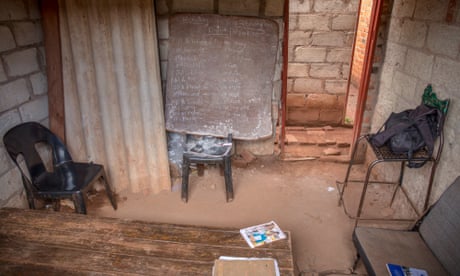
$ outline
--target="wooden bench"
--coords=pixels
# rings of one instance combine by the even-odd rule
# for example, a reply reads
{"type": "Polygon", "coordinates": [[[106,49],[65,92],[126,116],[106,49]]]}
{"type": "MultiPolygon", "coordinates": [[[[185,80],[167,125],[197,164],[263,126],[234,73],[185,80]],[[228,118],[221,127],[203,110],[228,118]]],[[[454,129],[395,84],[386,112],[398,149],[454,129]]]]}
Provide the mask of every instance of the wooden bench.
{"type": "Polygon", "coordinates": [[[252,257],[268,257],[276,259],[282,275],[294,275],[294,270],[290,232],[286,233],[288,238],[262,247],[251,249],[241,236],[238,229],[217,228],[156,223],[110,218],[102,218],[69,213],[38,210],[0,209],[0,275],[13,275],[34,273],[47,275],[52,274],[67,275],[104,274],[185,275],[211,275],[214,261],[221,256],[252,257]]]}

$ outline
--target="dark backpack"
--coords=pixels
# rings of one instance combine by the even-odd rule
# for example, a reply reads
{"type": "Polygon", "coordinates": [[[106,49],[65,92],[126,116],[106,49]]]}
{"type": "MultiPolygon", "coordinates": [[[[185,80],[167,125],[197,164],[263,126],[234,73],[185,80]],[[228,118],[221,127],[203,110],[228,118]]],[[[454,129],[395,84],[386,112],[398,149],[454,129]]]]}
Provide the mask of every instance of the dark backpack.
{"type": "Polygon", "coordinates": [[[371,136],[370,140],[373,145],[380,147],[386,144],[394,154],[407,154],[408,161],[408,167],[413,168],[418,168],[422,166],[426,163],[433,153],[435,140],[440,133],[444,119],[442,112],[437,108],[421,104],[415,109],[406,110],[399,113],[392,113],[376,134],[371,136]],[[414,152],[415,152],[425,147],[428,157],[423,162],[416,162],[412,160],[414,152]]]}

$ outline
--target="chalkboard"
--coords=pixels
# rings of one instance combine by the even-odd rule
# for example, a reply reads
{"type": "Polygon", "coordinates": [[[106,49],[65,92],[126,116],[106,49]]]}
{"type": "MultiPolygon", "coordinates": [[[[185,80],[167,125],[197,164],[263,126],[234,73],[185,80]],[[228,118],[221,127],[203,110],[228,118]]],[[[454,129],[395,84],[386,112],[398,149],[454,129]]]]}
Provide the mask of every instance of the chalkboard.
{"type": "Polygon", "coordinates": [[[257,18],[199,14],[179,14],[170,18],[170,29],[166,94],[165,99],[165,113],[166,127],[169,131],[203,135],[211,135],[224,137],[231,132],[236,139],[253,140],[270,136],[272,132],[271,102],[276,58],[278,45],[278,24],[272,20],[257,18]]]}

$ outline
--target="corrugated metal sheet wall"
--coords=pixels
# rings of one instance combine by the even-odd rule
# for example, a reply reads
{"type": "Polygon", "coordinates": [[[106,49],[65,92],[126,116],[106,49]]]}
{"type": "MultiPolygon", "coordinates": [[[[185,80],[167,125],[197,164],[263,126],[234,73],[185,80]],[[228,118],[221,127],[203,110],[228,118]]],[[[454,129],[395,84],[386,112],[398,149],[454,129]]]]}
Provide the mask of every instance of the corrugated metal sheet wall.
{"type": "Polygon", "coordinates": [[[88,160],[103,164],[117,192],[124,190],[147,193],[170,189],[170,180],[165,131],[156,29],[152,0],[59,0],[60,23],[62,46],[67,143],[75,160],[88,160]]]}

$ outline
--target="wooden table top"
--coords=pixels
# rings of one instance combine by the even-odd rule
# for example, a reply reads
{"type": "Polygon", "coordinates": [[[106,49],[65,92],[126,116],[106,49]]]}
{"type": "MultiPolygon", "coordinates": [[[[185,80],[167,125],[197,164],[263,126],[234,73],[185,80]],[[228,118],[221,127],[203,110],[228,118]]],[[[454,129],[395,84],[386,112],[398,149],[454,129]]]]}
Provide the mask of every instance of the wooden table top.
{"type": "Polygon", "coordinates": [[[288,238],[254,249],[250,248],[241,236],[238,229],[218,228],[155,223],[122,219],[96,217],[72,213],[56,212],[40,210],[7,209],[0,209],[0,274],[27,274],[31,272],[36,274],[74,275],[97,274],[107,275],[122,274],[169,275],[211,275],[214,261],[221,256],[250,257],[270,257],[276,259],[282,275],[294,275],[294,269],[290,233],[286,232],[288,238]]]}

